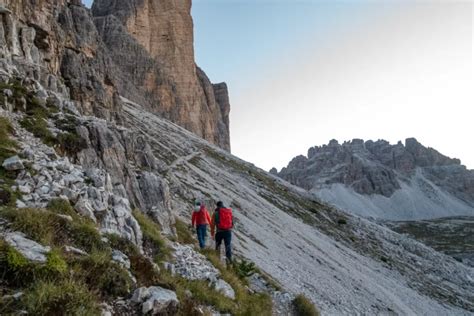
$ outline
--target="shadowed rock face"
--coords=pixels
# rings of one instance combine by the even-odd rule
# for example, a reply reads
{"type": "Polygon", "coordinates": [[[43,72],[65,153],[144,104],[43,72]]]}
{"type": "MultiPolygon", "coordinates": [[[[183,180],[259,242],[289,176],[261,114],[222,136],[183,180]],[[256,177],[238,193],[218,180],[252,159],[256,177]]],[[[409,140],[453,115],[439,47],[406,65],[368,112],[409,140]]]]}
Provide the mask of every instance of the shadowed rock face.
{"type": "Polygon", "coordinates": [[[141,91],[137,96],[124,89],[120,89],[122,94],[131,100],[147,106],[148,109],[182,126],[209,141],[225,149],[230,150],[228,117],[230,109],[226,84],[213,86],[203,71],[196,66],[194,58],[193,37],[193,23],[190,13],[191,1],[151,0],[130,1],[126,0],[96,0],[92,9],[97,27],[104,41],[109,48],[111,56],[115,63],[141,91]]]}

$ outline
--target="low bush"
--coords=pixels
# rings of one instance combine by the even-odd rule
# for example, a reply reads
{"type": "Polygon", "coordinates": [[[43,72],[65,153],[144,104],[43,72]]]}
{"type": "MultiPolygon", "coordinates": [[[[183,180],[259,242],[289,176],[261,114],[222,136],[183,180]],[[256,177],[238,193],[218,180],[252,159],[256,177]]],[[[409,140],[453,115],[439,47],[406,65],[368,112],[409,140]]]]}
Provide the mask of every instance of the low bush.
{"type": "Polygon", "coordinates": [[[293,301],[293,305],[295,309],[297,316],[319,316],[320,314],[319,312],[314,305],[307,297],[302,294],[298,294],[293,301]]]}
{"type": "Polygon", "coordinates": [[[57,135],[56,141],[58,148],[59,152],[66,155],[70,156],[74,156],[82,150],[87,148],[87,144],[85,140],[77,134],[69,132],[65,133],[61,133],[57,135]]]}

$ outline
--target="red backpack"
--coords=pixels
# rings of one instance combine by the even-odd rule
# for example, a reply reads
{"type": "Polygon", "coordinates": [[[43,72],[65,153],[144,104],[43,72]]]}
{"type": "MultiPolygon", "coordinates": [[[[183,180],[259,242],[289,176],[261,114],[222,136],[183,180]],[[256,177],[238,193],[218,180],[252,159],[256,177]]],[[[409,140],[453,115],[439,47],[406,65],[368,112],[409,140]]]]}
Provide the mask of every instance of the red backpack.
{"type": "Polygon", "coordinates": [[[233,225],[233,219],[232,210],[229,208],[220,208],[217,213],[217,228],[220,230],[228,230],[232,229],[233,225]]]}

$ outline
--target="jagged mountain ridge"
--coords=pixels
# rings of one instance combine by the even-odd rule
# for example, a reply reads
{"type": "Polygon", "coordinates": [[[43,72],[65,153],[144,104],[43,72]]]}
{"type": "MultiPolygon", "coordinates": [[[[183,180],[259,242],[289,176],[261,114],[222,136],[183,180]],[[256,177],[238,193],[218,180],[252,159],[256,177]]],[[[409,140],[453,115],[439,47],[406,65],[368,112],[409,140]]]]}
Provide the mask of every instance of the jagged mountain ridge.
{"type": "MultiPolygon", "coordinates": [[[[473,313],[473,270],[404,236],[399,235],[369,221],[348,215],[321,202],[306,192],[247,163],[214,146],[190,132],[150,112],[146,104],[142,106],[114,93],[114,101],[121,106],[105,120],[92,116],[81,115],[75,108],[83,109],[83,100],[75,98],[72,87],[81,87],[81,80],[70,74],[68,87],[61,85],[64,74],[47,68],[35,59],[30,60],[22,47],[14,59],[10,54],[1,60],[2,80],[8,81],[18,77],[43,106],[54,100],[61,116],[74,117],[73,131],[86,143],[70,158],[84,170],[80,177],[88,177],[105,191],[108,198],[104,200],[100,189],[84,193],[86,209],[103,232],[117,232],[140,246],[140,227],[136,225],[131,209],[136,207],[152,216],[168,234],[173,235],[173,219],[176,214],[189,221],[189,202],[197,197],[213,202],[221,199],[234,208],[236,217],[235,244],[237,253],[251,260],[293,293],[305,292],[326,314],[375,314],[379,313],[468,315],[473,313]]],[[[26,115],[17,109],[22,107],[22,99],[12,99],[7,89],[2,89],[3,99],[1,115],[17,121],[26,115]]],[[[87,77],[100,83],[100,69],[88,68],[88,63],[95,59],[73,59],[69,66],[96,70],[87,73],[87,77]]],[[[54,192],[47,192],[38,200],[30,194],[22,197],[22,204],[40,207],[52,199],[54,192]]],[[[54,116],[47,119],[48,129],[55,133],[62,133],[54,116]]],[[[90,105],[98,112],[111,110],[103,104],[91,101],[90,105]]],[[[15,124],[19,130],[17,136],[28,135],[24,142],[33,137],[15,124]]],[[[69,9],[87,13],[81,6],[70,4],[69,9]]],[[[76,53],[81,57],[87,50],[76,53]]],[[[89,92],[91,99],[96,94],[89,92]]]]}
{"type": "Polygon", "coordinates": [[[306,156],[298,156],[279,172],[273,168],[273,173],[294,184],[310,191],[320,198],[341,208],[361,215],[393,220],[412,220],[461,215],[474,215],[474,171],[466,169],[458,159],[452,159],[431,148],[426,148],[413,138],[408,138],[404,145],[400,142],[393,146],[385,140],[373,141],[365,141],[357,139],[341,144],[334,140],[323,146],[310,148],[306,156]]]}

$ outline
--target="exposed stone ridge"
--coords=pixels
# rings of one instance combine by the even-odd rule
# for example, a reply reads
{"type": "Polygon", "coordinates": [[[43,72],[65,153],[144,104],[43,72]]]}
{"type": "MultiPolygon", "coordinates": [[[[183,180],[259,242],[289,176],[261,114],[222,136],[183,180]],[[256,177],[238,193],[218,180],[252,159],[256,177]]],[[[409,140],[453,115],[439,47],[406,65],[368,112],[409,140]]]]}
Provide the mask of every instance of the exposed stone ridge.
{"type": "Polygon", "coordinates": [[[318,146],[310,148],[307,155],[295,157],[289,164],[278,173],[273,170],[272,172],[292,183],[308,190],[316,190],[339,183],[349,187],[361,194],[368,195],[376,194],[389,197],[401,188],[401,183],[409,182],[419,169],[425,177],[443,190],[474,206],[474,171],[466,169],[461,163],[459,159],[453,159],[443,155],[434,149],[425,147],[414,138],[407,138],[404,145],[400,142],[394,145],[384,140],[372,141],[364,141],[360,139],[356,139],[339,144],[336,140],[331,140],[328,145],[318,146]]]}
{"type": "Polygon", "coordinates": [[[132,95],[129,91],[121,89],[121,94],[133,101],[147,106],[149,110],[159,114],[182,126],[209,141],[225,149],[230,151],[229,132],[229,105],[227,88],[225,84],[212,85],[205,73],[195,65],[193,41],[193,23],[191,15],[191,0],[176,1],[168,0],[95,0],[92,10],[98,29],[110,50],[110,54],[115,63],[132,81],[137,87],[141,87],[140,95],[132,95]]]}

